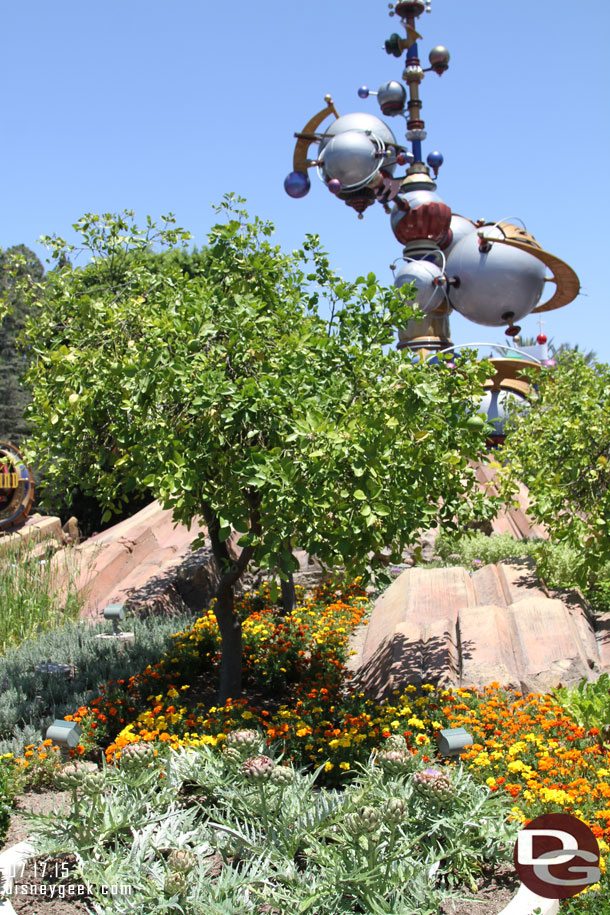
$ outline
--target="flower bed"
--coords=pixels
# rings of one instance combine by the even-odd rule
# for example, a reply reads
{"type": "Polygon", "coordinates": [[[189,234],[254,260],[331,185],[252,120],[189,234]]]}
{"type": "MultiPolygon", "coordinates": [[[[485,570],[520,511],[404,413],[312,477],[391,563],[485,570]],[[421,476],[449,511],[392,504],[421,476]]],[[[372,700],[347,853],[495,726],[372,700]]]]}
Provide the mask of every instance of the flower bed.
{"type": "MultiPolygon", "coordinates": [[[[171,648],[157,663],[128,679],[109,683],[89,706],[80,708],[73,717],[84,728],[84,740],[74,753],[85,757],[96,747],[103,747],[108,764],[118,765],[128,745],[147,743],[160,751],[225,747],[229,732],[254,727],[263,735],[268,752],[280,753],[295,766],[318,770],[317,785],[346,786],[387,737],[403,737],[406,751],[425,765],[435,758],[435,732],[447,726],[464,726],[476,740],[461,759],[473,777],[493,796],[504,797],[511,803],[511,820],[520,826],[541,813],[567,811],[589,823],[602,848],[602,882],[568,905],[585,912],[586,896],[598,902],[610,889],[606,866],[610,837],[610,762],[593,729],[582,729],[551,696],[506,692],[493,683],[484,690],[438,690],[430,684],[395,693],[390,703],[375,704],[350,688],[345,669],[349,635],[366,614],[367,599],[357,583],[339,594],[329,585],[301,603],[292,616],[279,618],[266,590],[247,595],[238,606],[243,618],[245,687],[248,698],[217,707],[207,701],[217,673],[220,641],[212,610],[190,628],[175,634],[171,648]]],[[[19,766],[33,782],[52,771],[56,764],[52,753],[44,746],[30,748],[19,766]]]]}

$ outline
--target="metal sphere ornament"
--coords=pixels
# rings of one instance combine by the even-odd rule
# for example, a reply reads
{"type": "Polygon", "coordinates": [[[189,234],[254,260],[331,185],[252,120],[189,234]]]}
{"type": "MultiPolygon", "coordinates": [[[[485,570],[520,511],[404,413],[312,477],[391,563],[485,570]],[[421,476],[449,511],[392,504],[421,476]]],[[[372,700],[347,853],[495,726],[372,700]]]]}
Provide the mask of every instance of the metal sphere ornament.
{"type": "Polygon", "coordinates": [[[408,260],[396,271],[394,282],[395,287],[399,289],[405,285],[414,283],[416,288],[416,295],[411,303],[425,313],[429,313],[441,307],[446,299],[445,289],[442,283],[443,273],[437,265],[429,261],[423,260],[408,260]]]}
{"type": "Polygon", "coordinates": [[[544,333],[540,333],[537,337],[536,340],[539,345],[543,345],[547,343],[547,337],[544,333]]]}
{"type": "Polygon", "coordinates": [[[506,389],[492,390],[483,395],[478,407],[478,411],[487,415],[487,421],[491,423],[494,429],[494,435],[499,436],[503,436],[505,423],[509,417],[511,408],[518,404],[526,402],[526,398],[522,395],[514,391],[506,389]]]}
{"type": "Polygon", "coordinates": [[[404,109],[406,100],[406,90],[400,82],[393,80],[380,85],[377,95],[378,102],[384,115],[389,116],[393,116],[402,113],[404,109]]]}
{"type": "Polygon", "coordinates": [[[325,131],[319,147],[321,153],[332,138],[347,131],[368,132],[376,137],[386,146],[396,146],[396,139],[391,129],[379,118],[371,114],[360,112],[354,112],[336,118],[325,131]]]}
{"type": "Polygon", "coordinates": [[[284,189],[289,196],[296,199],[304,197],[308,194],[311,187],[311,182],[308,175],[297,171],[293,171],[288,175],[284,181],[284,189]]]}
{"type": "MultiPolygon", "coordinates": [[[[490,327],[506,327],[508,337],[518,332],[515,325],[526,315],[560,308],[577,298],[580,287],[577,275],[567,264],[543,249],[525,229],[510,222],[476,222],[451,212],[451,208],[437,195],[435,179],[444,160],[436,148],[429,152],[421,147],[428,137],[422,111],[421,83],[427,71],[442,75],[449,67],[450,53],[443,44],[433,47],[429,55],[430,69],[424,69],[418,46],[419,36],[414,22],[429,5],[428,0],[393,0],[389,9],[401,20],[401,34],[393,33],[384,44],[388,55],[405,60],[401,80],[388,80],[375,91],[363,84],[358,90],[359,99],[377,96],[383,117],[405,117],[406,137],[397,142],[391,129],[381,118],[359,111],[340,116],[330,95],[324,95],[325,106],[310,118],[296,138],[292,172],[285,181],[286,192],[295,197],[305,196],[309,189],[308,169],[317,167],[319,176],[331,191],[361,216],[367,208],[378,202],[390,216],[392,230],[408,260],[395,277],[398,286],[411,282],[417,289],[416,303],[426,312],[425,327],[416,330],[414,321],[399,331],[399,349],[409,347],[414,351],[443,349],[451,344],[448,315],[453,308],[475,323],[490,327]],[[546,280],[556,283],[549,300],[541,302],[546,280]],[[317,152],[312,155],[311,145],[317,144],[317,152]]],[[[541,333],[537,342],[543,347],[547,338],[541,333]]]]}
{"type": "Polygon", "coordinates": [[[373,179],[380,169],[383,161],[381,154],[386,151],[377,139],[363,131],[351,130],[332,137],[325,145],[319,157],[321,172],[325,181],[338,180],[346,190],[364,187],[373,179]]]}
{"type": "Polygon", "coordinates": [[[439,45],[430,50],[429,59],[432,69],[440,75],[447,70],[449,66],[450,54],[446,47],[439,45]]]}
{"type": "Polygon", "coordinates": [[[501,239],[505,236],[500,226],[486,226],[479,232],[468,233],[455,245],[447,256],[446,267],[447,274],[458,279],[459,283],[451,287],[449,297],[451,305],[465,317],[476,323],[488,326],[500,326],[513,323],[529,314],[540,300],[545,282],[545,266],[536,256],[518,248],[493,243],[493,239],[501,239]]]}
{"type": "Polygon", "coordinates": [[[436,178],[437,174],[444,161],[443,155],[438,151],[433,151],[428,154],[427,159],[427,163],[433,170],[436,178]]]}
{"type": "Polygon", "coordinates": [[[476,225],[470,220],[457,214],[452,214],[450,224],[448,236],[449,240],[440,246],[447,257],[461,239],[472,232],[476,232],[476,225]]]}

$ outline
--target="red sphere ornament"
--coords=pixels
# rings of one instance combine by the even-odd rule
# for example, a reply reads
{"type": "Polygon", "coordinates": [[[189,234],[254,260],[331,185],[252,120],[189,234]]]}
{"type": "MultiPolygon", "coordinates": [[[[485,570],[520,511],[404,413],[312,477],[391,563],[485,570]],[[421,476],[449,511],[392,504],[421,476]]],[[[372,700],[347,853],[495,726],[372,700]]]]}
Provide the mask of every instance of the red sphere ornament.
{"type": "Polygon", "coordinates": [[[506,335],[515,338],[520,332],[522,327],[514,325],[510,325],[505,331],[506,335]]]}
{"type": "Polygon", "coordinates": [[[540,345],[544,345],[547,341],[547,337],[544,333],[540,333],[537,337],[536,339],[538,344],[540,345]]]}

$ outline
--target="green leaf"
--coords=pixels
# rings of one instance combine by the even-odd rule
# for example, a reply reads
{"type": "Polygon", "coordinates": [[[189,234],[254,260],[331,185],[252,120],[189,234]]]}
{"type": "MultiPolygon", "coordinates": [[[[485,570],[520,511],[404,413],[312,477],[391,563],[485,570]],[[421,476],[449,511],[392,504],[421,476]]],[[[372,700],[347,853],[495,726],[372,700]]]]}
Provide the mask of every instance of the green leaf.
{"type": "Polygon", "coordinates": [[[354,491],[353,495],[355,499],[362,501],[366,501],[367,497],[365,493],[360,489],[358,489],[354,491]]]}

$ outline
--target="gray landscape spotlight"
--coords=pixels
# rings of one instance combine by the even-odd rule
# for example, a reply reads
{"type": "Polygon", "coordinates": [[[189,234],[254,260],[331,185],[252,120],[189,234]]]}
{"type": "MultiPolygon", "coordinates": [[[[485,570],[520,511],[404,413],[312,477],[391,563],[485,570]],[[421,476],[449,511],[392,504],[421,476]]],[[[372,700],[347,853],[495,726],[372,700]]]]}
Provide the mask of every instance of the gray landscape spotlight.
{"type": "Polygon", "coordinates": [[[113,629],[111,633],[102,633],[97,635],[96,639],[103,641],[118,643],[120,645],[127,643],[133,643],[135,639],[134,632],[123,632],[118,624],[125,619],[125,605],[121,603],[107,605],[104,609],[103,614],[105,619],[113,622],[113,629]]]}
{"type": "Polygon", "coordinates": [[[56,719],[51,726],[47,729],[46,738],[51,740],[57,745],[63,749],[70,749],[74,748],[79,744],[82,730],[78,724],[74,722],[61,719],[56,719]]]}
{"type": "Polygon", "coordinates": [[[105,607],[103,612],[105,620],[111,620],[113,624],[113,635],[119,635],[121,631],[118,623],[125,620],[125,608],[124,604],[112,604],[105,607]]]}
{"type": "Polygon", "coordinates": [[[463,749],[473,743],[473,739],[471,735],[467,733],[465,729],[461,727],[447,729],[441,730],[438,735],[438,745],[439,753],[443,756],[456,756],[460,754],[463,749]]]}

